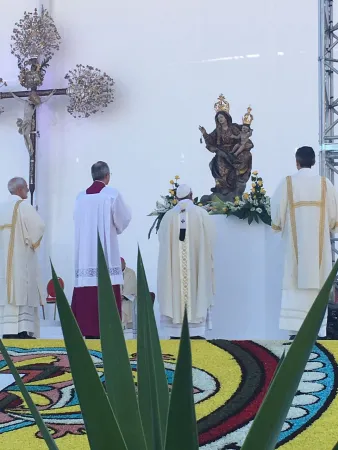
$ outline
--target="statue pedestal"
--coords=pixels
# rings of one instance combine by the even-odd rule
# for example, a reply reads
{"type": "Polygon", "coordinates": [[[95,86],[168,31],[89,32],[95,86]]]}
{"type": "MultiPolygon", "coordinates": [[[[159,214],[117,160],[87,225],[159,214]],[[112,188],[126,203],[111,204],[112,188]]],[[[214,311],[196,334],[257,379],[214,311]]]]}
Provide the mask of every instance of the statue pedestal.
{"type": "Polygon", "coordinates": [[[207,332],[207,339],[221,338],[230,340],[263,339],[275,340],[287,338],[289,333],[279,330],[279,321],[284,257],[283,252],[283,243],[279,234],[274,234],[270,227],[263,224],[254,223],[250,225],[245,221],[240,220],[236,217],[219,216],[215,215],[212,219],[216,228],[216,238],[214,254],[216,293],[212,310],[212,325],[213,329],[207,332]]]}

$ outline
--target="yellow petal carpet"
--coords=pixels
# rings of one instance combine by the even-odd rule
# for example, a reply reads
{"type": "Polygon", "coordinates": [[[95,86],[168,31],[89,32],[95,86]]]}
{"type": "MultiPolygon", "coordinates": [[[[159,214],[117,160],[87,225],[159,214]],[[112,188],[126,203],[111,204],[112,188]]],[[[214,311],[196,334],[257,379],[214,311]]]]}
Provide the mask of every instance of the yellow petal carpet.
{"type": "MultiPolygon", "coordinates": [[[[260,342],[254,341],[227,341],[223,340],[206,341],[192,340],[194,392],[201,450],[239,450],[267,389],[283,351],[289,347],[289,342],[273,341],[260,342]]],[[[86,437],[77,397],[73,384],[68,360],[63,341],[53,340],[7,340],[5,344],[45,421],[51,430],[60,449],[85,450],[89,448],[86,437]]],[[[302,450],[306,449],[331,450],[338,440],[338,399],[336,394],[338,383],[337,361],[338,355],[338,341],[321,341],[314,347],[298,390],[280,435],[278,448],[284,450],[302,450]]],[[[46,448],[17,387],[9,375],[8,368],[0,355],[0,446],[6,450],[39,449],[46,448]]],[[[162,348],[169,388],[172,383],[178,349],[178,341],[162,341],[162,348]]],[[[103,364],[99,341],[86,341],[102,381],[104,382],[103,364]]],[[[135,381],[137,386],[137,365],[136,342],[128,341],[128,348],[135,381]]]]}

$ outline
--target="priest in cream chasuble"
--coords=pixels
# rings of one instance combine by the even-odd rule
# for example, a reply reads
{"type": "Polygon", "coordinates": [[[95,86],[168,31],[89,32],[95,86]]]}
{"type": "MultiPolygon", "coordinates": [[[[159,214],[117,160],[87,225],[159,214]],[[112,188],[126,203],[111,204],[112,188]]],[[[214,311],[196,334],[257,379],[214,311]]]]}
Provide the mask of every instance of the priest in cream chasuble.
{"type": "Polygon", "coordinates": [[[161,315],[161,324],[169,337],[180,337],[185,307],[187,308],[190,336],[195,337],[205,337],[206,329],[211,328],[211,307],[213,303],[214,289],[213,250],[213,241],[214,233],[211,219],[205,210],[193,204],[191,189],[185,185],[180,185],[177,191],[178,204],[171,210],[166,213],[161,223],[159,231],[158,292],[158,297],[161,315]]]}
{"type": "Polygon", "coordinates": [[[40,277],[37,253],[44,233],[45,225],[33,206],[26,201],[28,190],[26,181],[21,178],[14,178],[7,184],[11,195],[7,201],[0,204],[0,334],[7,338],[22,338],[26,339],[32,336],[39,337],[40,331],[39,310],[41,305],[45,302],[40,277]]]}
{"type": "MultiPolygon", "coordinates": [[[[312,168],[315,163],[315,153],[311,147],[302,147],[296,151],[296,160],[298,173],[283,180],[277,189],[271,201],[272,227],[274,231],[281,232],[285,243],[285,255],[280,328],[289,331],[292,336],[298,331],[332,268],[332,257],[330,237],[330,233],[335,232],[338,225],[338,196],[331,182],[327,179],[316,174],[312,168]]],[[[319,333],[320,337],[326,337],[327,311],[319,333]]]]}

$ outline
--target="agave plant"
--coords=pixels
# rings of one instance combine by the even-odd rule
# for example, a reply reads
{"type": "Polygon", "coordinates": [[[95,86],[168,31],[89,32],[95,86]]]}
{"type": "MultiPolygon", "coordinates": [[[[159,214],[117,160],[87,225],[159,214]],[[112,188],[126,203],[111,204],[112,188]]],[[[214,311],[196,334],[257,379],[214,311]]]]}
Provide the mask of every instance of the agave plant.
{"type": "MultiPolygon", "coordinates": [[[[152,303],[140,251],[138,255],[138,325],[137,360],[138,369],[137,396],[122,327],[102,247],[99,240],[98,249],[99,287],[99,310],[101,341],[105,379],[105,389],[101,382],[88,350],[53,267],[52,270],[60,319],[74,383],[78,397],[90,447],[96,450],[105,450],[110,447],[119,450],[198,450],[198,436],[193,396],[191,351],[188,324],[186,314],[184,320],[174,380],[170,397],[152,303]]],[[[0,348],[34,418],[48,447],[54,450],[58,448],[42,419],[5,348],[0,340],[0,348]]]]}
{"type": "MultiPolygon", "coordinates": [[[[185,314],[173,385],[170,398],[150,295],[140,251],[138,255],[138,331],[137,354],[138,376],[138,396],[136,391],[123,332],[102,247],[99,241],[98,250],[99,282],[99,309],[101,340],[105,377],[105,389],[99,378],[83,338],[53,268],[53,275],[61,323],[75,387],[77,392],[91,450],[104,450],[111,447],[115,450],[198,450],[198,441],[192,383],[192,361],[187,318],[185,314]]],[[[274,450],[279,435],[307,362],[322,321],[333,282],[338,270],[338,261],[312,307],[289,351],[281,359],[267,393],[241,450],[274,450]]],[[[0,339],[0,349],[49,448],[54,450],[58,448],[50,434],[0,339]]]]}

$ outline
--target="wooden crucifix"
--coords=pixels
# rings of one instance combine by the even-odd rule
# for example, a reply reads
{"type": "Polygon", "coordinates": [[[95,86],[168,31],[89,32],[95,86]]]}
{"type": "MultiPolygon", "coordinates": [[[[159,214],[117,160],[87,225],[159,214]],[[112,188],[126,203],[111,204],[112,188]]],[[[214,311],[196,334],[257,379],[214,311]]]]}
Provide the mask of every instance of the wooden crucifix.
{"type": "Polygon", "coordinates": [[[67,95],[67,89],[43,90],[37,90],[36,88],[28,91],[20,91],[12,93],[10,92],[0,93],[0,100],[5,99],[16,98],[25,103],[24,110],[24,114],[23,118],[17,120],[18,132],[23,135],[26,147],[29,153],[29,188],[31,199],[31,203],[33,206],[34,198],[36,173],[36,161],[37,139],[39,132],[37,128],[37,108],[44,103],[43,98],[49,99],[53,95],[67,95]]]}
{"type": "MultiPolygon", "coordinates": [[[[113,89],[114,82],[112,78],[92,66],[78,64],[75,69],[69,71],[64,78],[68,81],[68,88],[43,90],[38,88],[42,86],[46,70],[55,51],[59,49],[61,39],[53,20],[46,9],[42,8],[40,15],[36,8],[33,13],[24,12],[24,17],[16,24],[13,31],[11,48],[13,53],[17,58],[20,71],[19,78],[20,83],[26,90],[15,92],[0,92],[0,100],[15,99],[24,104],[24,117],[17,120],[18,132],[23,136],[24,142],[29,153],[29,187],[32,206],[34,201],[36,164],[37,154],[37,137],[39,137],[39,131],[37,127],[37,109],[52,96],[67,95],[70,99],[70,105],[66,108],[72,116],[78,118],[82,117],[86,118],[100,111],[114,100],[113,89]]],[[[0,87],[7,85],[0,78],[0,87]]],[[[3,111],[0,104],[0,115],[3,111]]]]}

